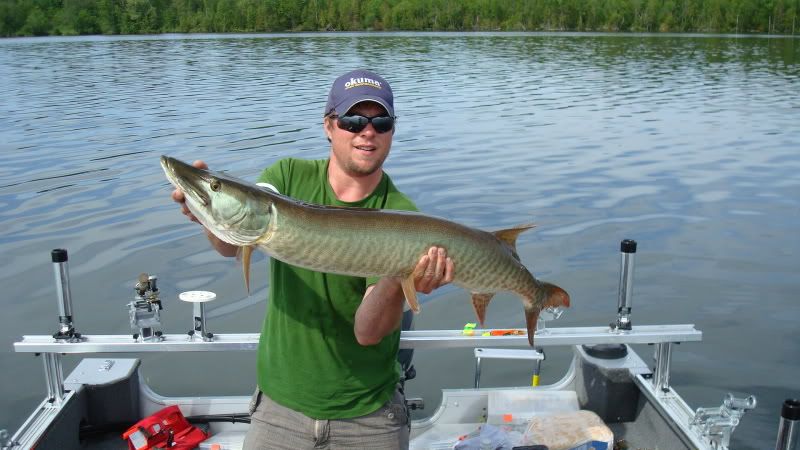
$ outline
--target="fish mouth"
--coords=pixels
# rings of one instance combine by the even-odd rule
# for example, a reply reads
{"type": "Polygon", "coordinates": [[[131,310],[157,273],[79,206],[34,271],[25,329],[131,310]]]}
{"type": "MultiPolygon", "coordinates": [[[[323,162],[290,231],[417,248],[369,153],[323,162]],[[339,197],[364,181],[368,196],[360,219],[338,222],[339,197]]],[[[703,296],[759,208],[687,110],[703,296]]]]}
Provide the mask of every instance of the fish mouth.
{"type": "Polygon", "coordinates": [[[168,156],[162,155],[160,161],[165,174],[168,179],[176,188],[180,189],[191,203],[195,203],[205,207],[209,206],[210,202],[210,198],[205,191],[204,184],[207,183],[207,172],[168,156]]]}

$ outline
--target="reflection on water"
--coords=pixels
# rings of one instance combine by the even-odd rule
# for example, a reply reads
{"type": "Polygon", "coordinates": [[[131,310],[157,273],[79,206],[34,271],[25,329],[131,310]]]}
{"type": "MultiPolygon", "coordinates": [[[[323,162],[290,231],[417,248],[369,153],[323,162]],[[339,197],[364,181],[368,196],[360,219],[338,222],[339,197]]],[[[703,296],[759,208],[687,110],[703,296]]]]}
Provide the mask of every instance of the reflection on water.
{"type": "MultiPolygon", "coordinates": [[[[640,242],[632,319],[636,323],[693,323],[704,332],[704,343],[685,345],[675,351],[672,382],[693,406],[717,406],[726,392],[757,394],[760,408],[746,416],[735,436],[736,448],[758,448],[765,435],[772,441],[781,400],[797,393],[798,343],[788,338],[798,316],[800,198],[800,43],[797,39],[718,36],[562,34],[313,34],[305,35],[108,37],[69,39],[8,39],[0,41],[0,74],[4,91],[0,107],[0,236],[4,256],[2,342],[4,411],[31,409],[45,391],[38,360],[10,353],[11,342],[23,334],[53,333],[56,321],[55,295],[48,253],[54,247],[70,249],[76,327],[84,333],[128,333],[125,309],[138,273],[158,273],[165,302],[164,319],[168,333],[189,329],[190,310],[173,299],[182,290],[205,288],[220,294],[209,328],[216,332],[257,332],[263,314],[266,276],[255,277],[254,295],[247,298],[236,264],[211,253],[195,224],[186,223],[172,204],[156,158],[163,153],[186,160],[205,159],[211,166],[253,180],[263,167],[283,156],[325,157],[327,144],[319,125],[328,85],[335,76],[352,67],[373,67],[391,81],[397,96],[398,129],[388,169],[397,183],[426,212],[490,230],[535,220],[539,228],[520,237],[521,258],[536,274],[566,287],[574,304],[553,326],[606,325],[615,315],[619,240],[632,237],[640,242]]],[[[181,354],[177,359],[152,356],[147,360],[148,381],[167,393],[193,394],[214,379],[221,393],[249,393],[255,376],[251,354],[212,359],[181,354]],[[169,380],[174,360],[195,370],[192,380],[169,380]]],[[[430,414],[441,386],[470,386],[472,361],[468,353],[416,354],[419,379],[410,384],[411,394],[427,396],[430,414]],[[463,371],[440,371],[442,358],[463,371]]],[[[460,328],[473,318],[464,291],[447,287],[426,300],[417,328],[460,328]]],[[[518,300],[494,300],[486,325],[504,327],[523,324],[518,300]]],[[[484,375],[486,385],[525,382],[527,369],[513,366],[484,375]]],[[[557,379],[567,357],[549,351],[543,378],[557,379]]],[[[0,412],[0,425],[14,429],[23,418],[0,412]]],[[[267,261],[257,262],[263,275],[267,261]]]]}

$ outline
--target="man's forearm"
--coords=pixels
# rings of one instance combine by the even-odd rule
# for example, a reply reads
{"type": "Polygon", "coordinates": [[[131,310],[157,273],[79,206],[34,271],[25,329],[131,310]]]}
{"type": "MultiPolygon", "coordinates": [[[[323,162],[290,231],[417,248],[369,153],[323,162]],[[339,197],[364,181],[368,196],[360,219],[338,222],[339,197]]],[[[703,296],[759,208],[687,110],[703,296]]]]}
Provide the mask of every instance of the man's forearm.
{"type": "MultiPolygon", "coordinates": [[[[402,319],[405,298],[399,280],[391,278],[382,278],[374,285],[369,287],[355,315],[354,333],[360,345],[373,345],[398,328],[402,319]]],[[[431,247],[425,255],[421,257],[413,271],[415,290],[427,294],[440,287],[453,281],[455,270],[453,260],[448,257],[444,248],[431,247]]]]}
{"type": "Polygon", "coordinates": [[[233,245],[223,241],[218,238],[211,232],[206,228],[204,226],[204,230],[209,241],[212,247],[221,255],[227,257],[233,257],[237,255],[238,251],[238,246],[233,245]]]}
{"type": "Polygon", "coordinates": [[[358,341],[362,345],[374,345],[380,342],[383,338],[397,329],[401,323],[403,312],[404,296],[399,281],[391,278],[383,278],[369,288],[356,313],[355,317],[354,332],[358,341]]]}

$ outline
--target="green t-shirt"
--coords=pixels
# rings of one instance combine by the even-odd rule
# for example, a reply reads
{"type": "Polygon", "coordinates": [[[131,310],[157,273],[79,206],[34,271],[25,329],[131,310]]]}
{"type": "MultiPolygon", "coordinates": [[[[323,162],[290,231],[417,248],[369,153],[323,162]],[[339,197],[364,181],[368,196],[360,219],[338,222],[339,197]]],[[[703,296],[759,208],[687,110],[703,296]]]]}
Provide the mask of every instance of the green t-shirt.
{"type": "MultiPolygon", "coordinates": [[[[373,412],[390,399],[399,378],[399,365],[396,359],[399,347],[400,330],[387,336],[376,346],[362,346],[357,342],[353,330],[355,313],[368,286],[378,280],[310,271],[271,258],[268,306],[258,349],[258,383],[261,391],[278,403],[316,419],[336,419],[357,417],[373,412]]],[[[385,172],[375,191],[363,200],[353,203],[338,201],[327,179],[328,160],[304,160],[288,158],[277,162],[262,173],[257,181],[272,184],[280,193],[296,199],[316,204],[416,211],[414,203],[397,190],[385,172]]]]}

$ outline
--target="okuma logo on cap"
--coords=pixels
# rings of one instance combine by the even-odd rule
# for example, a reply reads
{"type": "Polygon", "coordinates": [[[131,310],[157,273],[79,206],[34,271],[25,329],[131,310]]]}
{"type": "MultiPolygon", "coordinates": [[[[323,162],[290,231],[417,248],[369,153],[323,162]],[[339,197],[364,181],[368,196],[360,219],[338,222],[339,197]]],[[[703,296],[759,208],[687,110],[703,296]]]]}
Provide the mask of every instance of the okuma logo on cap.
{"type": "Polygon", "coordinates": [[[364,77],[354,78],[351,77],[349,81],[345,83],[344,88],[349,89],[354,88],[360,86],[369,86],[375,88],[382,89],[381,82],[373,79],[364,77]]]}

